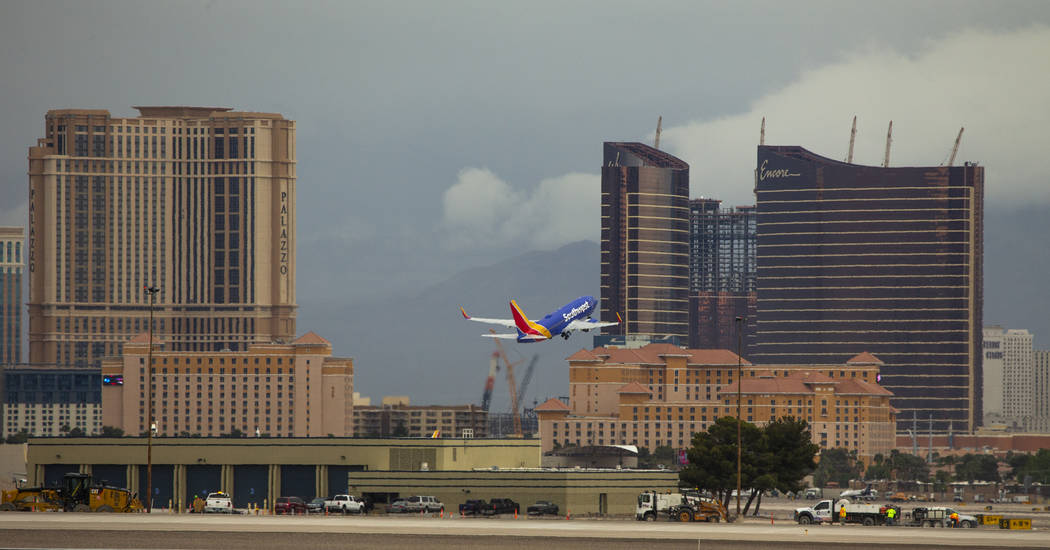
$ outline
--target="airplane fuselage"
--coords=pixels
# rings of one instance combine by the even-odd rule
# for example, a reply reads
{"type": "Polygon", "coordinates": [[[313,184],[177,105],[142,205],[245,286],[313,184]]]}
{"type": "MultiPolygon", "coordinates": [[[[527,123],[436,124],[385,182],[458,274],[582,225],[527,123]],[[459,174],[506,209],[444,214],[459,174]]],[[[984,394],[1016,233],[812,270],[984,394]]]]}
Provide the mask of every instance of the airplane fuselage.
{"type": "MultiPolygon", "coordinates": [[[[550,331],[550,338],[560,335],[572,321],[588,319],[596,308],[597,300],[591,296],[583,296],[570,302],[564,306],[535,322],[550,331]]],[[[517,341],[523,343],[543,341],[522,332],[519,328],[517,341]]]]}

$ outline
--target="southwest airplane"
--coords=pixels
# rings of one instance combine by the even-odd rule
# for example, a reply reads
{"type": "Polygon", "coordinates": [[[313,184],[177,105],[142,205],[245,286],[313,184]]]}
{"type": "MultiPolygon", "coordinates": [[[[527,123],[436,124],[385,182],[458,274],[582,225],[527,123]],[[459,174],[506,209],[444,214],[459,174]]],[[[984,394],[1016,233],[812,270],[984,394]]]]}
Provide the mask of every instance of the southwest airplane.
{"type": "Polygon", "coordinates": [[[495,319],[471,317],[461,306],[461,313],[465,319],[473,321],[504,326],[517,329],[517,333],[501,334],[486,334],[481,336],[496,338],[515,339],[521,343],[534,342],[548,340],[558,335],[567,340],[572,331],[577,330],[587,331],[603,327],[616,325],[620,322],[600,322],[589,317],[596,307],[597,302],[593,296],[583,296],[549,314],[537,322],[530,321],[514,300],[509,301],[513,319],[495,319]]]}

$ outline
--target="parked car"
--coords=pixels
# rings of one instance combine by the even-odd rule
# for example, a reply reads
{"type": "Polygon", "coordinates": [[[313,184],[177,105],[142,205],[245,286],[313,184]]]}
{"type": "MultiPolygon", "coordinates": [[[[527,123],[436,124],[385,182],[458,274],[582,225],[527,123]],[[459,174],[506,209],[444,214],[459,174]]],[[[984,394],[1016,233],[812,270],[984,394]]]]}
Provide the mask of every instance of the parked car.
{"type": "Polygon", "coordinates": [[[289,497],[278,497],[275,502],[274,513],[277,515],[288,514],[292,515],[305,514],[307,510],[307,504],[299,497],[291,496],[289,497]]]}
{"type": "Polygon", "coordinates": [[[433,496],[417,496],[411,496],[406,499],[405,512],[438,512],[444,510],[444,505],[433,496]]]}
{"type": "Polygon", "coordinates": [[[325,508],[325,499],[322,497],[317,497],[306,503],[306,510],[308,514],[323,513],[325,508]]]}
{"type": "Polygon", "coordinates": [[[388,513],[403,513],[408,511],[407,507],[408,504],[406,499],[398,499],[392,502],[388,508],[388,513]]]}
{"type": "Polygon", "coordinates": [[[459,511],[460,515],[481,515],[489,505],[485,500],[477,499],[469,500],[459,505],[459,511]]]}
{"type": "Polygon", "coordinates": [[[364,502],[356,496],[343,494],[345,495],[335,495],[329,500],[325,500],[325,509],[330,512],[338,512],[344,514],[352,513],[357,514],[363,514],[365,506],[364,502]]]}
{"type": "Polygon", "coordinates": [[[205,501],[204,513],[233,513],[234,509],[233,510],[232,500],[230,496],[222,492],[216,492],[212,493],[209,493],[205,501]]]}
{"type": "Polygon", "coordinates": [[[520,509],[519,504],[508,498],[495,498],[490,500],[489,507],[487,511],[488,515],[511,514],[520,509]]]}
{"type": "Polygon", "coordinates": [[[557,505],[551,502],[542,500],[536,502],[528,507],[527,510],[528,515],[543,515],[547,514],[558,515],[559,509],[557,505]]]}

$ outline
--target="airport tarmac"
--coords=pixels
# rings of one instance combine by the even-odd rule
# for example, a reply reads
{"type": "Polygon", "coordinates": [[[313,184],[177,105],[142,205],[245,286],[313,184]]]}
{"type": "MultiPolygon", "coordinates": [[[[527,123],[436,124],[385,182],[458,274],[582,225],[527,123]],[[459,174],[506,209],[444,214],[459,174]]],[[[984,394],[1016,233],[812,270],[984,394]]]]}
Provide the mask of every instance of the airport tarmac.
{"type": "Polygon", "coordinates": [[[566,548],[649,549],[830,548],[1050,548],[1050,531],[1039,529],[1028,531],[1008,531],[985,527],[974,529],[928,529],[897,527],[829,526],[801,526],[785,522],[772,525],[765,521],[752,520],[731,524],[716,524],[577,519],[512,519],[367,516],[362,517],[129,514],[51,513],[7,513],[0,513],[0,546],[7,548],[178,548],[234,550],[349,548],[411,549],[415,550],[484,548],[501,550],[566,548]]]}

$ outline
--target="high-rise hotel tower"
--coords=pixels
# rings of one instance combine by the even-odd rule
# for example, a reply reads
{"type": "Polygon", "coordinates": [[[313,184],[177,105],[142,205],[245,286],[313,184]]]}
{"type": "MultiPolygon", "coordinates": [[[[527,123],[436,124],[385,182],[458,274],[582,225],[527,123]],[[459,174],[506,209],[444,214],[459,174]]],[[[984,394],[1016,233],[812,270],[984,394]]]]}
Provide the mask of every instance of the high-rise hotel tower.
{"type": "Polygon", "coordinates": [[[759,146],[756,176],[757,210],[757,328],[749,359],[757,363],[837,363],[867,351],[884,361],[881,385],[893,393],[899,428],[910,427],[914,415],[927,422],[932,414],[933,430],[964,432],[980,424],[981,407],[983,168],[978,166],[885,168],[849,164],[822,157],[797,146],[759,146]]]}
{"type": "MultiPolygon", "coordinates": [[[[23,244],[25,231],[23,227],[0,227],[0,366],[22,363],[22,286],[24,266],[24,255],[23,244]]],[[[0,389],[4,385],[0,381],[0,389]]]]}
{"type": "Polygon", "coordinates": [[[277,114],[232,111],[226,108],[182,107],[138,107],[139,117],[115,118],[106,110],[65,109],[47,111],[44,136],[29,151],[29,216],[28,245],[30,362],[97,366],[101,357],[121,354],[123,342],[149,329],[150,297],[143,287],[156,286],[154,336],[172,351],[245,350],[249,343],[293,339],[295,331],[295,123],[277,114]]]}
{"type": "Polygon", "coordinates": [[[607,334],[649,335],[654,337],[677,336],[684,345],[688,337],[690,217],[689,202],[689,166],[682,160],[641,143],[605,142],[602,171],[601,288],[601,319],[615,319],[619,313],[625,322],[605,330],[607,334]]]}

